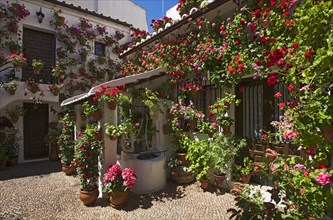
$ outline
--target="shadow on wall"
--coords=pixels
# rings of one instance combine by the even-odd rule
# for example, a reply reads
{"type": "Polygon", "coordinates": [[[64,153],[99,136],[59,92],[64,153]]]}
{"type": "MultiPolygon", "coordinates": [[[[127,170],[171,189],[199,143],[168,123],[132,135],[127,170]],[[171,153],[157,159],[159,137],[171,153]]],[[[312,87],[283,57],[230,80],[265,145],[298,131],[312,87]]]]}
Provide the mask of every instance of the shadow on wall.
{"type": "Polygon", "coordinates": [[[0,170],[0,181],[2,180],[6,180],[31,176],[36,176],[48,174],[61,171],[61,166],[59,161],[41,161],[43,162],[39,162],[25,163],[19,164],[13,167],[8,167],[7,166],[5,170],[0,170]]]}

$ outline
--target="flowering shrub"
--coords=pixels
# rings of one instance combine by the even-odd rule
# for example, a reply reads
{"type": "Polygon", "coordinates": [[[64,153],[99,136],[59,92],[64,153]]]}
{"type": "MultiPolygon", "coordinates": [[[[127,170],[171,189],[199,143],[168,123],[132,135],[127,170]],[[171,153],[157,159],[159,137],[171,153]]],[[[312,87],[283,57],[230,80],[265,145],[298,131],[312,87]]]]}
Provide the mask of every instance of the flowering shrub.
{"type": "Polygon", "coordinates": [[[177,12],[178,10],[180,15],[186,14],[189,14],[190,10],[195,7],[199,8],[200,4],[203,0],[179,0],[179,2],[176,9],[177,9],[177,12]]]}
{"type": "Polygon", "coordinates": [[[184,84],[186,85],[180,86],[178,87],[178,91],[180,91],[184,93],[188,93],[194,91],[203,91],[203,89],[202,85],[190,82],[191,83],[184,84]]]}
{"type": "Polygon", "coordinates": [[[127,191],[132,188],[133,188],[137,177],[135,173],[132,169],[128,168],[123,169],[117,164],[110,166],[105,174],[104,173],[103,180],[103,192],[111,193],[114,192],[122,192],[127,191]]]}
{"type": "Polygon", "coordinates": [[[171,24],[173,20],[172,18],[165,16],[161,19],[156,20],[152,19],[150,26],[152,27],[155,32],[156,32],[161,28],[165,29],[164,28],[167,23],[170,23],[171,24]]]}
{"type": "Polygon", "coordinates": [[[61,123],[62,127],[61,133],[58,140],[59,150],[59,156],[62,163],[63,164],[67,166],[71,166],[70,165],[74,166],[73,162],[74,154],[74,145],[75,145],[73,137],[74,131],[74,123],[70,118],[69,114],[67,114],[60,120],[60,125],[61,123]]]}
{"type": "Polygon", "coordinates": [[[141,42],[141,39],[146,39],[146,37],[150,34],[146,31],[142,30],[136,30],[130,35],[131,37],[131,42],[134,44],[138,42],[141,42]]]}
{"type": "Polygon", "coordinates": [[[98,158],[100,154],[102,147],[102,143],[99,137],[99,129],[97,128],[97,124],[90,124],[92,125],[87,124],[85,132],[82,134],[80,133],[78,134],[79,138],[75,145],[76,149],[75,158],[75,164],[77,168],[77,172],[80,178],[81,186],[81,190],[91,191],[97,188],[97,183],[99,174],[98,171],[98,158]]]}

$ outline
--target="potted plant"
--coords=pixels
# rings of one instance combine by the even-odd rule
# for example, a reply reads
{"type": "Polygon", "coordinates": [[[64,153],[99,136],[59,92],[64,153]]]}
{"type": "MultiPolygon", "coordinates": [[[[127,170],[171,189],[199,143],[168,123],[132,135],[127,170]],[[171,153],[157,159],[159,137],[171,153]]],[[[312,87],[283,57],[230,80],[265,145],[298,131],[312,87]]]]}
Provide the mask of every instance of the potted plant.
{"type": "Polygon", "coordinates": [[[22,45],[18,44],[18,42],[11,40],[12,41],[7,41],[4,43],[4,47],[5,45],[8,49],[9,47],[9,49],[12,54],[16,54],[17,52],[21,50],[21,46],[22,45]]]}
{"type": "Polygon", "coordinates": [[[8,161],[8,165],[11,166],[15,166],[18,162],[19,146],[20,148],[19,141],[23,139],[20,137],[18,137],[19,130],[18,129],[10,128],[5,130],[5,141],[2,143],[5,144],[5,148],[7,149],[8,161]]]}
{"type": "Polygon", "coordinates": [[[34,94],[38,92],[39,90],[40,92],[40,88],[39,85],[34,79],[30,78],[26,80],[25,83],[27,87],[27,89],[26,90],[34,94]]]}
{"type": "Polygon", "coordinates": [[[59,148],[59,156],[61,161],[62,167],[63,172],[67,175],[72,175],[75,169],[75,164],[73,163],[74,153],[74,147],[75,145],[73,137],[74,133],[74,123],[70,118],[70,117],[68,113],[60,120],[60,124],[62,125],[61,134],[59,135],[58,142],[57,141],[59,148]]]}
{"type": "Polygon", "coordinates": [[[40,74],[40,72],[44,65],[44,64],[45,63],[40,60],[33,59],[32,64],[33,70],[34,68],[34,73],[36,74],[40,74]]]}
{"type": "Polygon", "coordinates": [[[27,65],[27,60],[22,53],[18,55],[17,54],[13,54],[7,57],[7,58],[14,66],[16,71],[21,71],[23,66],[27,65]]]}
{"type": "Polygon", "coordinates": [[[48,132],[45,138],[45,141],[49,144],[51,148],[49,158],[52,161],[57,161],[59,158],[59,150],[58,141],[61,134],[61,129],[58,128],[58,122],[50,122],[48,132]]]}
{"type": "Polygon", "coordinates": [[[96,92],[94,97],[93,98],[94,101],[105,102],[107,102],[110,110],[115,110],[118,102],[121,97],[122,94],[126,91],[123,86],[119,86],[117,87],[111,88],[107,86],[101,86],[99,90],[96,92]]]}
{"type": "Polygon", "coordinates": [[[178,174],[178,170],[181,165],[182,162],[179,160],[174,156],[172,156],[167,162],[167,167],[171,169],[171,176],[172,180],[177,181],[178,174]]]}
{"type": "Polygon", "coordinates": [[[252,175],[257,174],[262,170],[263,170],[265,166],[263,163],[254,162],[248,157],[244,157],[243,160],[242,165],[236,165],[235,168],[237,174],[240,174],[240,178],[242,182],[247,184],[250,183],[250,178],[251,180],[252,175]]]}
{"type": "Polygon", "coordinates": [[[23,107],[18,105],[16,105],[16,106],[10,109],[5,110],[11,119],[13,123],[16,123],[18,121],[19,117],[24,115],[25,113],[25,111],[23,107]]]}
{"type": "Polygon", "coordinates": [[[147,88],[146,87],[143,93],[142,91],[142,100],[143,104],[149,108],[149,113],[152,118],[156,118],[159,113],[162,113],[161,108],[161,104],[160,100],[158,96],[158,92],[156,92],[152,91],[147,88]]]}
{"type": "Polygon", "coordinates": [[[87,60],[87,58],[89,51],[85,48],[84,47],[79,51],[79,55],[82,62],[83,60],[83,62],[87,60]]]}
{"type": "Polygon", "coordinates": [[[99,175],[98,162],[98,158],[101,152],[102,148],[102,143],[99,137],[99,130],[96,124],[87,124],[85,132],[83,134],[79,133],[79,138],[75,145],[76,146],[75,163],[77,167],[77,172],[80,179],[81,187],[80,196],[80,200],[87,206],[91,205],[95,202],[98,197],[99,193],[97,183],[99,175]]]}
{"type": "Polygon", "coordinates": [[[109,194],[109,198],[110,204],[113,207],[117,207],[121,206],[126,203],[126,202],[128,198],[128,193],[131,188],[133,188],[137,177],[135,173],[132,169],[128,168],[123,169],[117,164],[110,166],[106,173],[104,174],[103,179],[103,192],[107,192],[109,194]]]}
{"type": "Polygon", "coordinates": [[[83,103],[82,106],[84,110],[84,114],[87,116],[91,115],[96,121],[100,120],[102,117],[102,113],[99,107],[99,103],[95,103],[89,104],[89,102],[87,101],[83,103]]]}
{"type": "Polygon", "coordinates": [[[118,136],[119,137],[125,133],[126,127],[123,123],[118,125],[114,125],[109,123],[106,123],[105,126],[105,133],[109,136],[111,140],[116,140],[118,136]]]}
{"type": "Polygon", "coordinates": [[[61,90],[64,86],[64,84],[55,84],[48,87],[48,88],[51,93],[55,96],[58,96],[61,90]]]}
{"type": "Polygon", "coordinates": [[[213,122],[207,121],[202,121],[198,124],[199,132],[208,134],[209,137],[213,137],[213,134],[218,131],[218,125],[216,121],[211,121],[213,122]]]}
{"type": "Polygon", "coordinates": [[[3,87],[10,95],[15,95],[15,93],[17,89],[18,85],[16,81],[17,80],[11,80],[11,81],[6,83],[2,83],[0,84],[2,88],[3,87]]]}
{"type": "Polygon", "coordinates": [[[246,141],[243,139],[238,139],[234,137],[234,136],[230,134],[218,133],[218,134],[214,136],[211,142],[211,148],[210,150],[213,156],[212,157],[212,161],[214,173],[215,180],[217,185],[219,186],[223,183],[225,175],[231,173],[231,166],[232,160],[237,153],[243,148],[246,147],[246,141]]]}
{"type": "Polygon", "coordinates": [[[187,152],[187,156],[186,157],[190,162],[190,169],[196,176],[196,180],[201,182],[201,188],[203,189],[207,189],[209,185],[209,181],[210,177],[209,173],[212,166],[212,162],[213,154],[211,150],[210,141],[206,139],[207,140],[199,140],[197,139],[190,142],[187,152]]]}

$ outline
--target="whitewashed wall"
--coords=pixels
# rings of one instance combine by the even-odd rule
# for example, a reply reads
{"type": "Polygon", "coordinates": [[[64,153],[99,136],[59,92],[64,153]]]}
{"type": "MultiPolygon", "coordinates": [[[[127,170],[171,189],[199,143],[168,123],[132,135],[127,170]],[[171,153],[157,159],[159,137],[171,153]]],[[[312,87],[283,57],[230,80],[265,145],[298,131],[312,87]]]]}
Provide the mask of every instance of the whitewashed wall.
{"type": "Polygon", "coordinates": [[[95,11],[102,14],[119,20],[124,21],[133,25],[133,27],[148,31],[148,28],[146,16],[146,9],[140,6],[129,0],[121,0],[117,1],[109,0],[65,0],[66,3],[69,3],[83,8],[87,8],[88,10],[95,11]]]}

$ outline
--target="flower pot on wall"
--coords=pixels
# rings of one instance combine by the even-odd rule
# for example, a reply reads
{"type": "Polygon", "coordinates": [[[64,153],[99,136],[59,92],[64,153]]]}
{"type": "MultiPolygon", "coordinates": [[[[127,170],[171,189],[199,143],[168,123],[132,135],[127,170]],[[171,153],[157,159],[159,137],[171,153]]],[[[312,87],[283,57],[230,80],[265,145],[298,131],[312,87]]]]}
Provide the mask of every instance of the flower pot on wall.
{"type": "Polygon", "coordinates": [[[108,106],[110,110],[115,110],[117,106],[118,103],[115,101],[111,101],[113,102],[108,102],[108,106]]]}
{"type": "Polygon", "coordinates": [[[93,118],[94,119],[97,121],[101,119],[102,118],[102,114],[101,110],[99,110],[92,112],[91,115],[93,118]]]}
{"type": "Polygon", "coordinates": [[[109,196],[110,206],[115,207],[120,207],[124,205],[127,201],[128,200],[128,196],[129,192],[127,191],[123,191],[125,192],[115,192],[109,193],[109,196]]]}
{"type": "Polygon", "coordinates": [[[80,114],[81,121],[86,121],[87,117],[86,115],[82,113],[83,114],[80,114]]]}
{"type": "Polygon", "coordinates": [[[215,173],[213,173],[216,185],[218,186],[222,186],[222,185],[224,182],[226,178],[226,174],[224,173],[219,174],[215,173]]]}
{"type": "Polygon", "coordinates": [[[110,135],[110,140],[114,141],[117,140],[117,136],[113,136],[115,135],[111,136],[110,135]]]}
{"type": "Polygon", "coordinates": [[[252,176],[251,172],[250,174],[242,174],[241,179],[242,182],[246,184],[249,184],[250,182],[250,180],[252,176]]]}
{"type": "Polygon", "coordinates": [[[15,95],[16,91],[17,90],[8,90],[8,93],[11,95],[15,95]]]}
{"type": "Polygon", "coordinates": [[[224,126],[222,126],[223,130],[223,133],[226,134],[230,134],[231,132],[231,126],[222,125],[224,126]]]}
{"type": "Polygon", "coordinates": [[[22,72],[22,67],[20,66],[13,66],[15,67],[15,71],[18,72],[22,72]]]}
{"type": "Polygon", "coordinates": [[[41,71],[42,70],[38,68],[34,68],[34,74],[39,75],[41,71]]]}
{"type": "Polygon", "coordinates": [[[89,206],[93,204],[97,199],[99,195],[99,192],[97,188],[95,190],[89,191],[85,191],[81,190],[80,193],[80,197],[79,195],[80,200],[85,204],[83,205],[89,206]]]}

